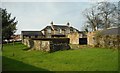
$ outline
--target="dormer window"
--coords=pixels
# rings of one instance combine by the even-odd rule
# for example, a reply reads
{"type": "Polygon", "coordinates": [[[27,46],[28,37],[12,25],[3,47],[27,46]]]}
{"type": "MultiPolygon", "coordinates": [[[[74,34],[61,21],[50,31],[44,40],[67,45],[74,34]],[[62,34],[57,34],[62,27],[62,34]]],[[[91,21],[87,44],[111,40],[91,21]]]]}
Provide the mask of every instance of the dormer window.
{"type": "Polygon", "coordinates": [[[51,29],[46,30],[49,32],[47,33],[51,33],[51,29]]]}
{"type": "Polygon", "coordinates": [[[67,34],[70,33],[70,29],[66,29],[66,32],[67,34]]]}
{"type": "Polygon", "coordinates": [[[75,32],[76,32],[75,28],[74,31],[75,32]]]}

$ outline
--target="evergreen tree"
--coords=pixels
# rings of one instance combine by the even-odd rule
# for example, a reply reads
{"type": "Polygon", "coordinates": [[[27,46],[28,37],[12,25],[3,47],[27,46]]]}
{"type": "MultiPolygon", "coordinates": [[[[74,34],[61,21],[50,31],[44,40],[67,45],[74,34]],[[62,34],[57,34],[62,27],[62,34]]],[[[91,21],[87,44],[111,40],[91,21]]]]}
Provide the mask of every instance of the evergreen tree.
{"type": "Polygon", "coordinates": [[[0,14],[2,17],[2,40],[7,39],[8,41],[11,37],[11,35],[13,35],[16,31],[16,26],[18,22],[19,21],[15,21],[16,17],[11,18],[11,13],[7,13],[6,9],[4,9],[0,8],[0,14]]]}

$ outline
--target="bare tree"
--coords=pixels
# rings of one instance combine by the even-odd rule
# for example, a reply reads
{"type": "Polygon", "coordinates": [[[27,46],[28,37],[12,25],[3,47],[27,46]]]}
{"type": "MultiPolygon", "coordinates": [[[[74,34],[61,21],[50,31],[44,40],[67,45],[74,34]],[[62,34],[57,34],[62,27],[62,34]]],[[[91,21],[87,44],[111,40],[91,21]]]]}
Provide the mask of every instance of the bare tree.
{"type": "Polygon", "coordinates": [[[114,3],[106,2],[101,2],[99,3],[98,4],[98,8],[97,8],[99,12],[100,16],[101,19],[103,24],[104,24],[104,27],[105,29],[113,26],[116,25],[118,15],[117,10],[118,10],[115,4],[114,3]]]}
{"type": "Polygon", "coordinates": [[[88,25],[87,26],[87,27],[92,29],[92,31],[96,31],[99,27],[100,22],[101,24],[101,19],[99,18],[99,14],[97,9],[96,6],[94,6],[90,8],[85,10],[84,13],[84,15],[87,19],[87,21],[86,21],[88,25]]]}
{"type": "Polygon", "coordinates": [[[94,5],[96,6],[93,6],[90,8],[85,9],[84,13],[84,17],[85,16],[87,20],[86,20],[88,28],[92,29],[92,31],[96,31],[96,30],[105,28],[105,29],[116,25],[117,23],[118,25],[118,13],[117,12],[118,10],[116,5],[112,3],[108,2],[100,2],[96,4],[94,5]]]}

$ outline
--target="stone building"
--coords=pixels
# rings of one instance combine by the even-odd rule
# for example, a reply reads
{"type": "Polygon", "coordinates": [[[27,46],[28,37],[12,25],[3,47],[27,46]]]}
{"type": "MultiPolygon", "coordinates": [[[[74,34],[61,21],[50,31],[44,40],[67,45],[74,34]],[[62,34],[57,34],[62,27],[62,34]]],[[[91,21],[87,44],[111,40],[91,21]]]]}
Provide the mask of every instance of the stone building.
{"type": "MultiPolygon", "coordinates": [[[[22,31],[21,34],[22,43],[25,45],[31,44],[30,43],[30,40],[28,39],[35,38],[43,38],[44,37],[41,31],[22,31]]],[[[31,45],[29,45],[29,46],[30,46],[31,45]]]]}
{"type": "Polygon", "coordinates": [[[87,44],[87,37],[85,32],[83,31],[79,32],[76,32],[70,33],[66,36],[70,39],[70,44],[87,44]]]}
{"type": "Polygon", "coordinates": [[[81,32],[75,28],[71,26],[70,27],[70,23],[68,23],[64,25],[60,25],[54,24],[52,21],[50,26],[46,26],[45,28],[40,31],[23,31],[21,32],[22,38],[22,43],[26,45],[30,48],[34,49],[35,50],[40,50],[52,52],[51,51],[63,50],[70,49],[69,45],[70,43],[73,44],[79,44],[80,40],[80,38],[82,38],[86,37],[86,36],[82,30],[81,32]]]}
{"type": "Polygon", "coordinates": [[[51,21],[51,26],[47,26],[43,29],[40,31],[44,34],[42,35],[45,35],[46,38],[59,37],[67,37],[68,34],[75,32],[79,32],[79,30],[78,30],[73,27],[71,27],[69,21],[67,24],[61,25],[55,24],[52,22],[51,21]]]}
{"type": "Polygon", "coordinates": [[[70,40],[70,44],[80,44],[80,42],[84,44],[88,44],[87,43],[86,39],[87,41],[87,35],[86,37],[85,31],[80,31],[75,28],[71,26],[70,25],[69,21],[67,24],[61,25],[55,24],[52,22],[51,21],[50,26],[47,26],[40,31],[23,31],[21,32],[22,36],[22,41],[25,45],[27,40],[28,41],[27,39],[34,38],[69,38],[70,40]]]}
{"type": "Polygon", "coordinates": [[[53,38],[57,37],[61,38],[62,37],[66,38],[70,38],[70,44],[80,44],[80,42],[86,44],[87,44],[87,37],[85,33],[85,31],[80,31],[75,28],[71,26],[70,25],[69,21],[67,24],[62,25],[54,24],[53,22],[49,23],[51,24],[51,26],[47,26],[43,29],[41,31],[45,37],[46,38],[53,38]]]}

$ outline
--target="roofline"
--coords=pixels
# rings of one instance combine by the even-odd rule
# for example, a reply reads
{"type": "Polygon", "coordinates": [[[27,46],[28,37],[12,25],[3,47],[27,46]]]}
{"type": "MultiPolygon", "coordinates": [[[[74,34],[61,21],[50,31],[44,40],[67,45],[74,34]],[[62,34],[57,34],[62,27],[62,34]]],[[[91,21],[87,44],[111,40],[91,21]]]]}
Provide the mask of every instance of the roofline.
{"type": "Polygon", "coordinates": [[[42,32],[40,31],[20,31],[23,32],[42,32]]]}

